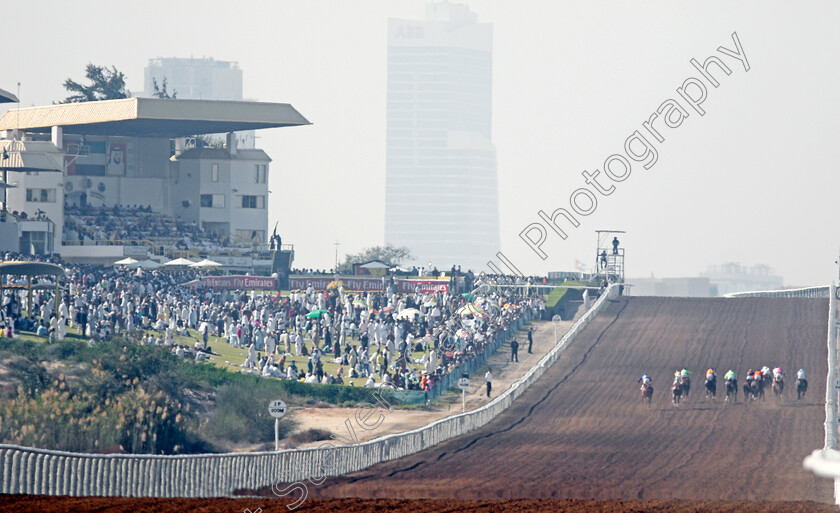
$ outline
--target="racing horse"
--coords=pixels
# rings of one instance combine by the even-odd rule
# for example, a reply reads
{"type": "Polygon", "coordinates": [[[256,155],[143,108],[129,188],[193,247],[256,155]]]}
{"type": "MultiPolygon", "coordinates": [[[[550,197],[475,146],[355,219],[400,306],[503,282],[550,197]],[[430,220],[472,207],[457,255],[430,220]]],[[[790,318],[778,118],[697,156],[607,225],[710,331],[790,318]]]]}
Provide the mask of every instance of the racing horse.
{"type": "Polygon", "coordinates": [[[726,379],[726,396],[725,401],[728,402],[732,396],[734,402],[737,402],[737,394],[738,390],[737,385],[737,381],[734,379],[726,379]]]}
{"type": "Polygon", "coordinates": [[[764,399],[763,383],[759,380],[754,379],[750,383],[749,387],[750,401],[754,401],[759,398],[764,399]]]}
{"type": "Polygon", "coordinates": [[[802,378],[796,380],[797,394],[797,400],[804,398],[808,386],[807,379],[802,378]]]}
{"type": "Polygon", "coordinates": [[[774,397],[777,401],[781,400],[784,388],[784,384],[783,377],[779,375],[774,377],[772,383],[772,389],[774,397]]]}
{"type": "Polygon", "coordinates": [[[653,387],[650,383],[646,383],[642,385],[641,389],[642,403],[650,406],[652,401],[653,387]]]}
{"type": "Polygon", "coordinates": [[[674,407],[678,407],[683,393],[683,388],[680,382],[675,382],[672,386],[672,402],[674,407]]]}
{"type": "Polygon", "coordinates": [[[682,396],[688,399],[690,392],[691,384],[689,375],[682,376],[680,381],[682,392],[682,396]]]}
{"type": "Polygon", "coordinates": [[[765,399],[765,387],[767,382],[766,381],[762,379],[763,380],[754,380],[753,383],[756,383],[758,387],[757,393],[757,397],[755,398],[760,398],[763,402],[765,399]]]}
{"type": "Polygon", "coordinates": [[[712,377],[707,377],[704,384],[705,390],[705,399],[716,399],[716,378],[712,377]]]}

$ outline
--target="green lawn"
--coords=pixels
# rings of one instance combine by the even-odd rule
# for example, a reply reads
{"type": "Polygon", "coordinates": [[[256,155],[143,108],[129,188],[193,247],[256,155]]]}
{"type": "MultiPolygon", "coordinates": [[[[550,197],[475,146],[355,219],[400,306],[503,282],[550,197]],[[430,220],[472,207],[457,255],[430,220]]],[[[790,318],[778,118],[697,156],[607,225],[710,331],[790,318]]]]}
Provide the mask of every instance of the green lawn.
{"type": "MultiPolygon", "coordinates": [[[[210,336],[208,342],[213,352],[220,356],[210,356],[207,362],[234,373],[239,373],[243,369],[240,365],[244,363],[248,352],[247,348],[236,348],[226,342],[223,337],[210,336]]],[[[333,357],[331,353],[323,354],[321,359],[325,373],[334,376],[340,365],[332,362],[333,357]]],[[[174,338],[177,344],[191,346],[202,337],[197,330],[188,330],[193,337],[175,335],[174,338]]],[[[308,357],[286,354],[286,367],[294,361],[299,371],[306,371],[308,357]]],[[[48,338],[38,336],[31,332],[21,331],[16,333],[16,338],[37,343],[47,342],[48,338]]],[[[366,381],[364,377],[348,379],[349,366],[345,366],[343,379],[346,386],[352,380],[355,387],[363,387],[366,381]]],[[[68,327],[67,339],[74,339],[87,340],[78,329],[68,327]]],[[[419,376],[424,367],[419,364],[408,364],[419,376]]],[[[423,352],[412,352],[411,361],[423,358],[423,352]]],[[[313,346],[311,338],[305,337],[304,342],[310,353],[313,346]]],[[[157,338],[162,338],[163,334],[149,329],[146,334],[152,334],[157,338]]],[[[351,344],[358,346],[361,342],[355,337],[349,339],[351,344]]],[[[375,361],[371,361],[371,368],[375,371],[375,361]]],[[[257,353],[263,357],[265,351],[257,353]]],[[[378,374],[374,378],[379,381],[378,374]]],[[[282,378],[266,378],[278,380],[282,378]]]]}
{"type": "MultiPolygon", "coordinates": [[[[563,298],[567,294],[569,290],[568,288],[554,288],[546,297],[546,308],[549,309],[554,308],[563,298]]],[[[584,282],[576,281],[568,281],[562,284],[568,286],[582,286],[591,285],[584,282]]]]}
{"type": "MultiPolygon", "coordinates": [[[[210,336],[208,343],[214,353],[220,356],[211,356],[207,361],[228,371],[239,373],[244,367],[239,366],[244,363],[248,352],[248,348],[236,348],[225,341],[223,337],[210,336]]],[[[323,354],[321,360],[325,374],[334,376],[340,365],[332,362],[333,358],[331,353],[323,354]]],[[[308,357],[298,356],[291,354],[286,354],[286,367],[294,361],[299,371],[306,371],[307,367],[308,357]]],[[[194,346],[196,341],[202,338],[197,330],[189,330],[194,338],[175,335],[176,344],[194,346]]],[[[355,387],[363,387],[366,381],[364,377],[348,379],[349,366],[345,366],[343,379],[346,386],[352,380],[355,387]]],[[[424,367],[419,364],[409,364],[419,376],[424,367]]],[[[310,353],[313,346],[311,338],[305,337],[304,342],[310,353]]],[[[411,360],[423,358],[423,352],[412,352],[411,360]]],[[[349,338],[351,344],[358,346],[360,343],[358,338],[349,338]]],[[[159,332],[148,331],[158,337],[162,337],[159,332]]],[[[371,362],[371,368],[375,371],[375,362],[371,362]]],[[[259,356],[264,356],[265,352],[258,352],[259,356]]],[[[377,375],[375,379],[379,380],[377,375]]]]}

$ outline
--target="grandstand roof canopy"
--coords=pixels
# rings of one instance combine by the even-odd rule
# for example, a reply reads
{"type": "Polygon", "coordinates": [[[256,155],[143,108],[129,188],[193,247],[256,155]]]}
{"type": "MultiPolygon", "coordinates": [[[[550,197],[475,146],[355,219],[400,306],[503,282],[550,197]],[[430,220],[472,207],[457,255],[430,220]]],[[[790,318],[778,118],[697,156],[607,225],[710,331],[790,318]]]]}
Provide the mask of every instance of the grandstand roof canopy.
{"type": "Polygon", "coordinates": [[[0,88],[0,103],[15,103],[19,101],[17,97],[13,94],[0,88]]]}
{"type": "Polygon", "coordinates": [[[144,98],[129,98],[125,99],[63,104],[8,110],[0,119],[0,130],[18,129],[31,132],[49,132],[53,126],[62,126],[67,134],[145,137],[179,137],[311,124],[290,104],[240,101],[199,100],[144,98]]]}
{"type": "Polygon", "coordinates": [[[64,269],[58,265],[45,262],[23,261],[9,261],[5,262],[0,262],[0,275],[5,274],[31,276],[47,275],[64,277],[65,273],[64,269]]]}

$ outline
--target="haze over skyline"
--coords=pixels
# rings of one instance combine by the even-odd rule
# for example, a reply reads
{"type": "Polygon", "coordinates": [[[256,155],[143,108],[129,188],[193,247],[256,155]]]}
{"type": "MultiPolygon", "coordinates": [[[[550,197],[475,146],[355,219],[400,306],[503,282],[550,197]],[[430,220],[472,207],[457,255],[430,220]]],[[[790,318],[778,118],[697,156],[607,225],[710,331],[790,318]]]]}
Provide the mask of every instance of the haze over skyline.
{"type": "MultiPolygon", "coordinates": [[[[840,87],[840,72],[832,65],[840,38],[832,26],[840,7],[823,1],[806,10],[780,2],[712,3],[663,2],[639,3],[504,2],[465,1],[481,22],[493,23],[493,142],[497,148],[502,252],[525,274],[574,269],[575,260],[594,262],[595,229],[626,229],[627,276],[695,276],[709,265],[735,260],[745,265],[769,264],[788,285],[823,284],[837,276],[838,230],[831,227],[840,177],[835,169],[840,104],[831,95],[840,87]],[[663,131],[656,164],[647,170],[634,162],[633,172],[608,195],[597,195],[598,206],[562,239],[548,230],[541,260],[518,236],[523,229],[559,207],[568,208],[571,193],[587,185],[581,172],[602,170],[606,157],[625,151],[624,142],[668,99],[681,100],[677,90],[688,77],[702,78],[689,59],[705,60],[717,54],[733,71],[729,76],[713,72],[721,85],[707,88],[703,116],[692,110],[679,128],[663,131]],[[751,69],[718,52],[718,47],[734,48],[732,33],[736,31],[751,69]]],[[[297,267],[332,268],[337,241],[341,254],[384,242],[385,124],[388,18],[423,19],[426,2],[409,0],[348,3],[333,1],[240,2],[233,11],[229,3],[206,1],[199,6],[151,2],[148,8],[88,1],[63,4],[35,0],[21,5],[4,31],[10,44],[0,76],[0,88],[19,93],[22,106],[50,104],[67,96],[61,84],[68,77],[81,81],[86,63],[115,66],[126,75],[131,92],[143,91],[143,70],[151,57],[205,57],[238,62],[244,74],[244,98],[291,104],[314,124],[307,127],[258,131],[256,144],[271,156],[269,228],[277,221],[284,242],[295,244],[297,267]]],[[[434,262],[447,268],[455,262],[434,262]]]]}

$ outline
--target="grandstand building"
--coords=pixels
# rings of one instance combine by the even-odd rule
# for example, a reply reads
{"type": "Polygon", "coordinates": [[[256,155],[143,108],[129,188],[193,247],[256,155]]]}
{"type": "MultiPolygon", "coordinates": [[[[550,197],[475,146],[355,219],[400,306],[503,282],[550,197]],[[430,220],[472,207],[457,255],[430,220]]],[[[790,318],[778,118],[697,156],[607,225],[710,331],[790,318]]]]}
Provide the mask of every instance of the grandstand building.
{"type": "MultiPolygon", "coordinates": [[[[223,253],[233,248],[241,249],[239,256],[268,247],[268,181],[271,159],[262,149],[240,149],[233,134],[237,131],[304,125],[310,123],[289,104],[235,101],[130,98],[119,100],[56,105],[10,110],[0,117],[0,176],[5,194],[0,217],[0,250],[50,254],[56,253],[68,261],[106,264],[130,255],[196,256],[223,253]],[[196,144],[196,135],[228,133],[225,147],[207,148],[196,144]]],[[[252,271],[254,266],[234,259],[233,253],[228,267],[252,271]]]]}

